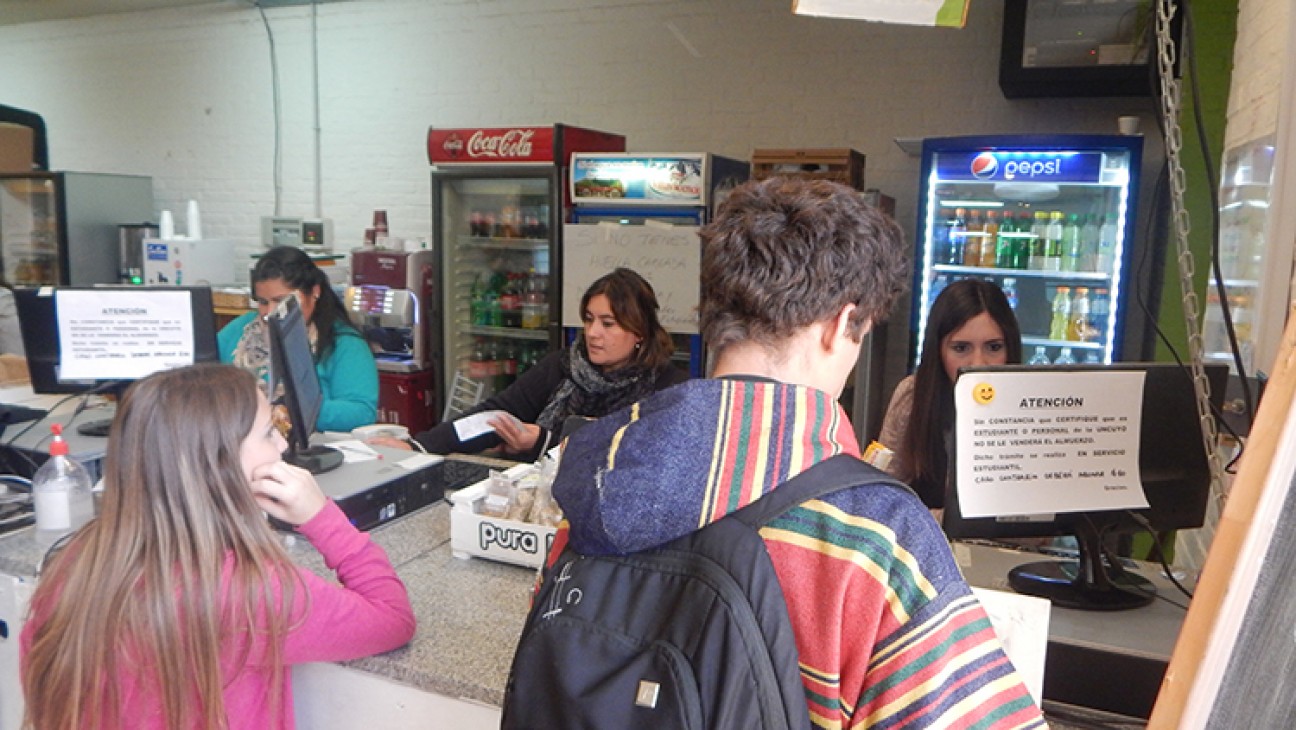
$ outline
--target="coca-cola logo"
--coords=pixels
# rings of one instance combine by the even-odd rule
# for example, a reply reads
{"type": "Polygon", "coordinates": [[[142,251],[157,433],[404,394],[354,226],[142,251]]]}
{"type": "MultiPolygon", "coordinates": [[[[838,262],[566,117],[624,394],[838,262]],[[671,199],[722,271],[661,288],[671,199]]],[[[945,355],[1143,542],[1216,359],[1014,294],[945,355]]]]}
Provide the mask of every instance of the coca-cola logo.
{"type": "Polygon", "coordinates": [[[444,151],[450,156],[457,156],[463,150],[464,144],[462,138],[456,133],[452,133],[445,138],[442,146],[444,151]]]}
{"type": "Polygon", "coordinates": [[[479,130],[473,133],[468,142],[467,152],[469,157],[514,158],[523,158],[532,156],[532,138],[535,130],[525,130],[513,129],[497,135],[488,135],[479,130]]]}

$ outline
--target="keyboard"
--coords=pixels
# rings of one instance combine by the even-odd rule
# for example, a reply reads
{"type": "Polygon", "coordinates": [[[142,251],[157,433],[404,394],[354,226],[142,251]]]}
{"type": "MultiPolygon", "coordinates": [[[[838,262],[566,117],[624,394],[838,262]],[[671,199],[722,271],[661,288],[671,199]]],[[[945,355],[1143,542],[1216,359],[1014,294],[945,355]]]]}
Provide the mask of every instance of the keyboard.
{"type": "Polygon", "coordinates": [[[446,490],[458,490],[472,485],[489,477],[491,467],[486,465],[473,462],[446,459],[442,464],[443,485],[446,490]]]}

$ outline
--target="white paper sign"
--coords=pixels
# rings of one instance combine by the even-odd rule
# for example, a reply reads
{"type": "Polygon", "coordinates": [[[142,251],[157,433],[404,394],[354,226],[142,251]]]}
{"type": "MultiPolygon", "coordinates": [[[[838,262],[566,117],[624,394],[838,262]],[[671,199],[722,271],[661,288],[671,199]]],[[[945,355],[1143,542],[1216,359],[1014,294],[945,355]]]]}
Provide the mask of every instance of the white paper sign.
{"type": "Polygon", "coordinates": [[[989,517],[1148,508],[1138,469],[1144,373],[1128,371],[1042,371],[1038,372],[986,372],[962,374],[955,385],[957,485],[960,510],[965,517],[989,517]]]}
{"type": "Polygon", "coordinates": [[[488,410],[462,417],[454,421],[454,426],[459,442],[465,442],[484,434],[496,430],[489,422],[498,418],[508,418],[520,425],[519,421],[507,411],[499,410],[488,410]]]}
{"type": "Polygon", "coordinates": [[[194,360],[194,335],[189,291],[133,293],[123,289],[99,290],[59,290],[55,292],[60,346],[60,378],[66,380],[97,380],[134,379],[145,373],[192,364],[194,360]]]}

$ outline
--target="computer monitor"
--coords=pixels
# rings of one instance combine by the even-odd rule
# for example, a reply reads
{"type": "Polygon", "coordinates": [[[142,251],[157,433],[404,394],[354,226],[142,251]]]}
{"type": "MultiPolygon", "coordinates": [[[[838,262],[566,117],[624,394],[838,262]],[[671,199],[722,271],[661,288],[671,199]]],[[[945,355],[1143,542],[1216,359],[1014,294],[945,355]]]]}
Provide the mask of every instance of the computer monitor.
{"type": "Polygon", "coordinates": [[[308,328],[295,297],[285,298],[268,318],[271,348],[270,387],[271,398],[276,399],[282,386],[282,401],[288,413],[291,427],[284,460],[316,474],[327,472],[339,466],[344,458],[340,451],[321,445],[311,445],[310,438],[314,432],[323,397],[309,341],[308,328]]]}
{"type": "MultiPolygon", "coordinates": [[[[16,288],[14,292],[31,383],[36,394],[68,394],[95,392],[120,394],[131,382],[163,369],[219,360],[211,289],[206,287],[146,287],[130,286],[70,287],[16,288]]],[[[108,420],[83,423],[78,430],[87,435],[107,436],[108,420]]]]}
{"type": "MultiPolygon", "coordinates": [[[[1080,410],[1039,410],[1017,418],[981,419],[982,430],[957,428],[942,524],[950,538],[1005,538],[1075,536],[1079,549],[1078,560],[1035,562],[1012,569],[1008,583],[1019,593],[1041,596],[1068,608],[1115,610],[1139,607],[1152,601],[1156,591],[1145,579],[1124,570],[1108,546],[1109,536],[1149,529],[1163,531],[1201,527],[1210,493],[1211,474],[1200,427],[1195,390],[1189,369],[1170,363],[1117,363],[1113,364],[1044,367],[1016,365],[960,370],[960,384],[967,378],[967,390],[956,388],[956,408],[968,419],[986,397],[977,387],[987,382],[998,387],[988,393],[991,398],[1008,397],[1007,407],[1028,406],[1019,396],[1028,393],[1056,399],[1056,404],[1075,403],[1066,396],[1078,375],[1089,372],[1119,372],[1141,374],[1141,399],[1138,434],[1118,432],[1101,414],[1080,410]],[[1127,452],[1137,436],[1137,475],[1123,477],[1141,485],[1148,507],[1125,509],[1039,509],[1041,503],[1034,503],[1030,512],[1022,515],[1008,505],[996,516],[965,518],[960,500],[959,473],[1021,469],[1049,481],[1021,488],[1005,476],[993,489],[1033,489],[1043,499],[1063,504],[1075,496],[1057,488],[1066,480],[1076,485],[1100,472],[1097,462],[1113,452],[1127,452]],[[990,437],[995,448],[1009,443],[1008,456],[1019,457],[1019,464],[991,458],[990,437]],[[1097,450],[1083,444],[1094,436],[1118,443],[1116,449],[1097,450]],[[1070,462],[1062,453],[1074,448],[1070,462]]],[[[1219,413],[1228,372],[1225,365],[1206,365],[1205,369],[1215,410],[1219,413]]],[[[1098,487],[1118,491],[1119,486],[1098,487]]]]}

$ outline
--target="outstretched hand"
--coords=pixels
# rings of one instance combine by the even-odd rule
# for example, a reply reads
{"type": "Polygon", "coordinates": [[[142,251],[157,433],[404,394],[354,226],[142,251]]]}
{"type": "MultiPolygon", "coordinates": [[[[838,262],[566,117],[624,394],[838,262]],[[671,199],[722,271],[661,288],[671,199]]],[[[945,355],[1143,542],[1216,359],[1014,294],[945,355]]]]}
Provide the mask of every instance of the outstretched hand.
{"type": "Polygon", "coordinates": [[[539,426],[522,422],[510,414],[505,413],[491,419],[488,422],[503,441],[506,451],[514,453],[523,453],[532,449],[539,438],[541,430],[539,426]]]}
{"type": "Polygon", "coordinates": [[[254,497],[264,511],[278,520],[296,526],[303,524],[317,515],[328,501],[311,474],[307,471],[282,461],[260,465],[253,471],[251,486],[254,497]]]}

